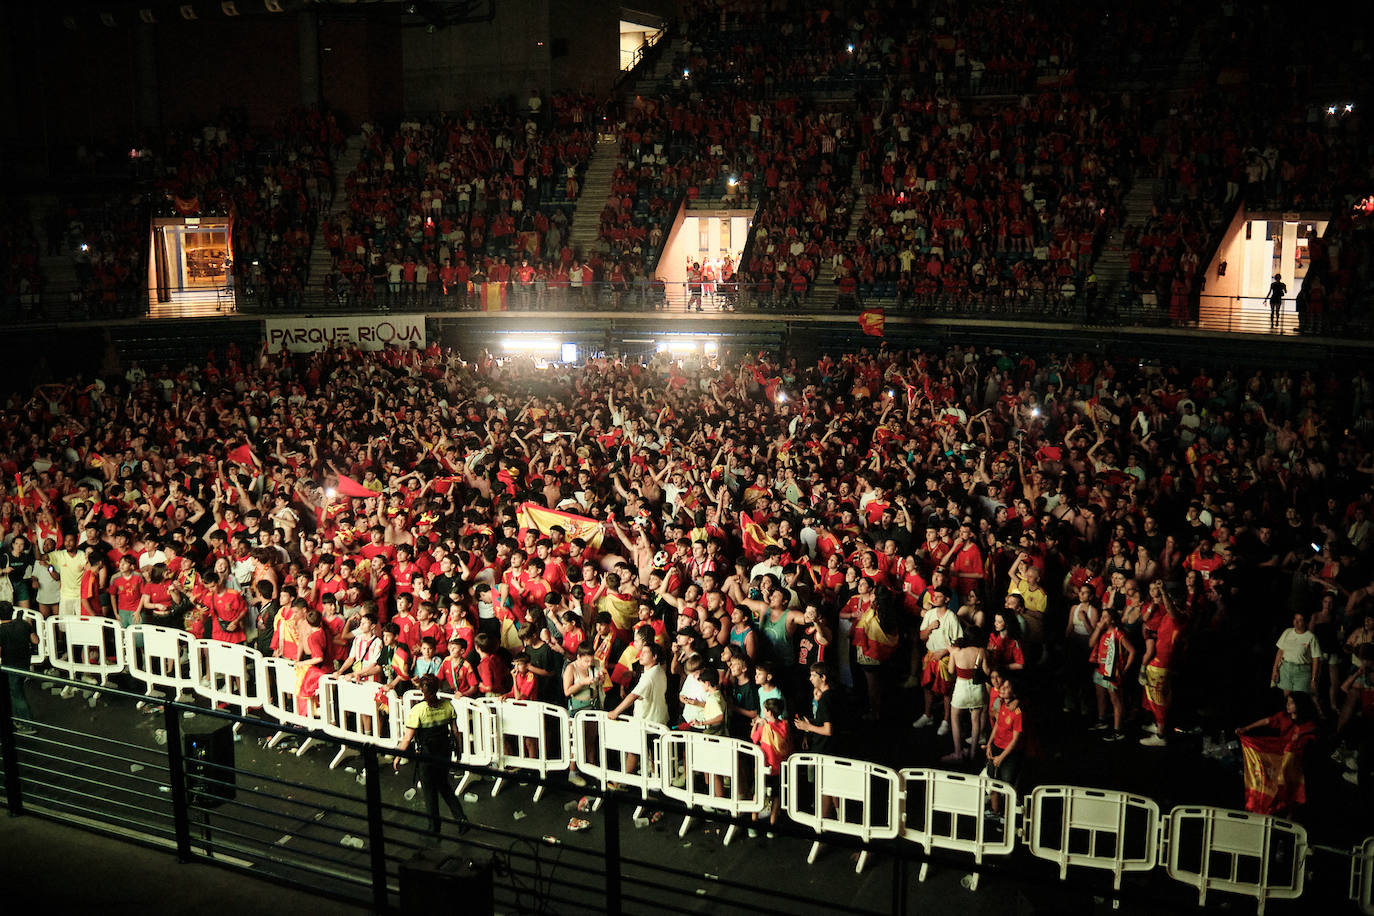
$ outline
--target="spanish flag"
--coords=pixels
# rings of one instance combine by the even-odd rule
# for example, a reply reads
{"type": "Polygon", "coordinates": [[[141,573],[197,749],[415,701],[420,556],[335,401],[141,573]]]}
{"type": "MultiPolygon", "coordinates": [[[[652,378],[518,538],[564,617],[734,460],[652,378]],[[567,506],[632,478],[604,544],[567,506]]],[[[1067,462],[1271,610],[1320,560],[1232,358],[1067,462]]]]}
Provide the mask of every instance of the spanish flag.
{"type": "Polygon", "coordinates": [[[1245,806],[1247,811],[1263,814],[1284,814],[1292,805],[1306,802],[1304,778],[1300,750],[1291,750],[1289,739],[1282,737],[1255,737],[1247,735],[1241,737],[1244,770],[1245,806]]]}
{"type": "Polygon", "coordinates": [[[481,289],[481,297],[482,309],[486,311],[506,311],[506,284],[499,282],[484,282],[481,289]]]}
{"type": "Polygon", "coordinates": [[[896,649],[898,644],[898,635],[884,632],[878,620],[875,608],[871,603],[869,607],[856,621],[851,632],[851,640],[856,649],[868,658],[881,663],[887,661],[896,649]]]}
{"type": "Polygon", "coordinates": [[[605,611],[611,615],[614,626],[618,629],[629,633],[638,622],[638,602],[635,597],[607,591],[596,601],[595,608],[597,612],[605,611]]]}
{"type": "Polygon", "coordinates": [[[864,334],[871,336],[884,337],[885,314],[881,308],[873,308],[861,311],[857,317],[860,326],[864,334]]]}
{"type": "Polygon", "coordinates": [[[746,556],[755,561],[762,559],[765,549],[769,546],[781,546],[778,541],[768,535],[763,527],[758,524],[748,512],[740,511],[739,518],[742,546],[746,556]]]}
{"type": "Polygon", "coordinates": [[[599,549],[604,531],[603,523],[589,518],[542,507],[532,502],[525,502],[520,505],[517,514],[517,520],[521,529],[534,528],[547,535],[554,525],[561,526],[565,531],[568,539],[582,538],[593,551],[599,549]]]}

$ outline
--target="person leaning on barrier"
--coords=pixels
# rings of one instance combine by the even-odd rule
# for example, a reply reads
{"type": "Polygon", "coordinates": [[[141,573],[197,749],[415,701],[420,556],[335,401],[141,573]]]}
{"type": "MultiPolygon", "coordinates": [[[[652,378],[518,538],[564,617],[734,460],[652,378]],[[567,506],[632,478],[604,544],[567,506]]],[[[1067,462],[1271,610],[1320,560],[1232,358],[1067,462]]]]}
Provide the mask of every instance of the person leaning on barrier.
{"type": "MultiPolygon", "coordinates": [[[[38,636],[29,620],[15,615],[14,604],[4,599],[0,604],[0,664],[17,669],[28,670],[33,649],[39,642],[38,636]]],[[[10,690],[12,715],[15,720],[15,730],[20,734],[34,735],[35,729],[26,722],[16,721],[33,719],[33,714],[27,698],[24,675],[11,673],[8,675],[10,690]]]]}
{"type": "MultiPolygon", "coordinates": [[[[405,751],[412,747],[429,759],[420,760],[416,770],[416,779],[423,792],[428,818],[428,832],[436,836],[440,834],[442,822],[439,806],[439,796],[443,797],[461,833],[467,833],[469,824],[461,804],[456,797],[448,764],[459,739],[456,711],[451,703],[438,697],[439,681],[432,675],[425,675],[417,681],[423,696],[423,702],[415,705],[406,716],[404,733],[397,750],[405,751]]],[[[396,756],[392,768],[398,771],[402,757],[396,756]]]]}

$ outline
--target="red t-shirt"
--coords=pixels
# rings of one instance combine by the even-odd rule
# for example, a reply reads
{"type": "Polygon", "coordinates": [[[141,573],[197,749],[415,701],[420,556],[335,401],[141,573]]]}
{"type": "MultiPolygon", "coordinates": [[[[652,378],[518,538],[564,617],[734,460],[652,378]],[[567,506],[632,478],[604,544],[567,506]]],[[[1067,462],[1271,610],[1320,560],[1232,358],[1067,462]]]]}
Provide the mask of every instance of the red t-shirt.
{"type": "Polygon", "coordinates": [[[232,590],[227,590],[220,594],[210,594],[204,599],[211,612],[212,622],[212,639],[232,643],[243,643],[247,640],[242,625],[248,609],[246,601],[240,593],[232,590]],[[223,628],[230,623],[237,623],[238,627],[231,631],[223,628]]]}
{"type": "Polygon", "coordinates": [[[482,692],[493,695],[503,696],[512,690],[512,677],[510,669],[504,661],[497,655],[489,655],[480,659],[477,668],[479,685],[482,692]]]}
{"type": "Polygon", "coordinates": [[[991,744],[1000,749],[1006,749],[1013,739],[1014,735],[1021,733],[1023,729],[1022,713],[1020,708],[1010,709],[1008,703],[1001,703],[997,711],[990,739],[991,744]]]}
{"type": "Polygon", "coordinates": [[[115,597],[116,610],[131,613],[138,610],[140,605],[143,591],[143,579],[135,573],[127,576],[117,576],[112,579],[108,587],[109,594],[115,597]]]}

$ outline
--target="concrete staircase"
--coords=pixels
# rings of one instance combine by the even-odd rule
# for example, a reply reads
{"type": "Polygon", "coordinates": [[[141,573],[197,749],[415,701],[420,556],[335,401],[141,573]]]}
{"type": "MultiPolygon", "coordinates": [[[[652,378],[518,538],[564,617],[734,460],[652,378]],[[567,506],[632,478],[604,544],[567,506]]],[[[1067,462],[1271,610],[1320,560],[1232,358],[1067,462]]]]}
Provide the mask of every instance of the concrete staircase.
{"type": "Polygon", "coordinates": [[[1155,178],[1137,178],[1127,193],[1124,202],[1125,212],[1122,224],[1113,230],[1104,244],[1102,250],[1093,266],[1100,298],[1105,302],[1114,301],[1118,291],[1128,282],[1129,266],[1129,252],[1125,249],[1124,240],[1128,229],[1141,229],[1150,216],[1156,197],[1163,187],[1163,180],[1155,178]]]}
{"type": "Polygon", "coordinates": [[[866,215],[867,207],[867,189],[861,185],[861,175],[859,166],[856,160],[851,175],[850,185],[854,190],[856,197],[853,209],[850,215],[850,222],[845,239],[846,247],[851,247],[857,242],[860,221],[866,215]]]}
{"type": "Polygon", "coordinates": [[[326,221],[335,218],[347,209],[346,191],[346,178],[355,170],[360,161],[364,142],[360,134],[348,138],[344,151],[334,163],[332,200],[328,210],[322,214],[314,235],[306,281],[307,289],[311,283],[320,284],[333,268],[332,257],[325,243],[323,226],[326,221]]]}
{"type": "Polygon", "coordinates": [[[30,218],[34,227],[36,237],[40,242],[40,253],[39,265],[44,281],[44,300],[64,308],[70,293],[78,288],[79,282],[75,268],[75,254],[64,239],[57,255],[48,255],[48,234],[52,216],[61,210],[61,202],[56,194],[44,193],[29,196],[30,218]]]}
{"type": "Polygon", "coordinates": [[[609,200],[613,175],[619,163],[619,145],[617,139],[598,139],[586,169],[569,231],[569,244],[579,257],[587,257],[599,244],[600,215],[609,200]]]}

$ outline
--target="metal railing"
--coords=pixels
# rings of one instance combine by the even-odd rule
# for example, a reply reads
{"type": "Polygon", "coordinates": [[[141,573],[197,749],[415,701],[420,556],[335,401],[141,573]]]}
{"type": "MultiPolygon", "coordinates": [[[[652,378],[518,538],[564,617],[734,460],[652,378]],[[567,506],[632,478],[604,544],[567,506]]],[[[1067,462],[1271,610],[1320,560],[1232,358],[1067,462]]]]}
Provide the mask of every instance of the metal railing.
{"type": "Polygon", "coordinates": [[[0,308],[0,315],[11,327],[85,321],[233,316],[271,317],[310,314],[385,312],[440,315],[473,312],[555,311],[565,313],[630,313],[672,311],[712,314],[735,312],[797,317],[851,314],[878,307],[894,318],[927,319],[975,319],[1013,323],[1052,322],[1097,327],[1172,329],[1241,334],[1336,336],[1357,340],[1374,339],[1374,315],[1366,302],[1358,300],[1344,313],[1298,311],[1299,299],[1288,297],[1275,317],[1265,297],[1204,295],[1187,297],[1181,306],[1128,289],[1112,295],[1072,285],[1057,289],[934,291],[896,292],[892,282],[860,286],[848,295],[826,280],[802,289],[731,280],[702,283],[638,279],[623,282],[597,281],[580,285],[543,280],[447,287],[442,284],[319,284],[291,294],[275,294],[259,289],[218,289],[193,300],[147,305],[121,300],[120,308],[106,309],[82,304],[69,307],[0,308]]]}
{"type": "MultiPolygon", "coordinates": [[[[440,841],[427,832],[424,810],[408,805],[403,780],[382,775],[392,758],[376,746],[329,738],[271,721],[17,669],[0,668],[0,784],[10,815],[39,814],[174,852],[179,860],[215,862],[274,881],[306,887],[335,898],[367,903],[377,913],[399,912],[401,869],[440,841]],[[90,706],[104,706],[103,719],[90,725],[14,718],[8,674],[19,677],[31,693],[43,685],[88,693],[90,706]],[[343,747],[352,751],[344,777],[301,780],[282,774],[278,755],[294,751],[308,739],[328,747],[319,760],[343,747]],[[186,736],[233,729],[233,765],[187,753],[186,736]],[[121,715],[141,719],[123,731],[115,724],[121,715]]],[[[621,841],[630,820],[625,804],[666,815],[748,828],[762,825],[656,798],[649,800],[551,780],[542,804],[581,810],[599,798],[595,831],[538,838],[485,823],[485,813],[475,809],[460,842],[466,855],[492,859],[499,912],[699,912],[726,904],[757,910],[848,914],[905,913],[911,863],[928,859],[911,844],[863,844],[844,836],[826,837],[828,846],[890,852],[891,885],[855,898],[855,888],[838,888],[828,901],[778,885],[691,870],[651,859],[641,845],[621,841]]],[[[509,793],[539,782],[533,773],[443,764],[514,784],[509,793]]],[[[796,841],[797,861],[816,834],[782,820],[768,830],[796,841]]],[[[431,758],[414,752],[394,752],[408,763],[404,775],[431,758]]]]}
{"type": "MultiPolygon", "coordinates": [[[[992,892],[1001,896],[1021,888],[1065,888],[1049,872],[1013,855],[990,862],[936,848],[928,852],[909,840],[864,841],[844,830],[818,833],[788,819],[817,816],[820,809],[791,813],[772,824],[682,804],[670,799],[573,785],[524,771],[464,765],[414,752],[396,752],[283,724],[97,684],[0,666],[0,787],[10,815],[38,814],[175,852],[180,861],[209,861],[342,899],[366,902],[381,915],[409,906],[403,870],[440,845],[403,782],[383,776],[383,765],[398,758],[413,769],[424,763],[513,784],[512,794],[536,784],[554,807],[562,794],[593,830],[534,838],[539,828],[504,829],[489,822],[494,812],[485,804],[461,834],[458,854],[471,861],[489,860],[497,910],[522,913],[575,911],[691,913],[695,912],[906,913],[921,901],[910,867],[934,864],[973,878],[963,886],[974,890],[981,876],[1012,882],[992,892]],[[769,850],[752,858],[748,848],[709,860],[705,874],[686,860],[676,839],[654,843],[654,830],[626,842],[625,804],[634,804],[633,830],[669,814],[708,823],[707,835],[730,825],[770,830],[769,850]],[[832,871],[808,881],[804,872],[776,881],[781,856],[795,854],[797,863],[815,841],[877,861],[865,880],[832,871]],[[20,703],[27,716],[15,717],[15,685],[24,693],[46,686],[79,708],[81,691],[92,709],[104,704],[100,717],[70,716],[52,700],[38,702],[45,716],[33,717],[33,702],[20,703]],[[281,755],[303,756],[312,741],[339,755],[328,770],[298,777],[282,765],[281,755]],[[348,758],[354,762],[341,773],[331,767],[348,758]]],[[[1124,889],[1105,872],[1077,875],[1074,888],[1151,912],[1180,910],[1192,893],[1178,885],[1136,882],[1124,889]]],[[[1024,823],[1009,815],[1006,835],[1028,843],[1040,819],[1028,813],[1024,823]]],[[[1343,900],[1344,880],[1334,869],[1315,892],[1343,900]]],[[[1334,847],[1309,847],[1349,863],[1361,853],[1334,847]]],[[[902,793],[906,824],[912,823],[912,796],[902,793]]]]}

